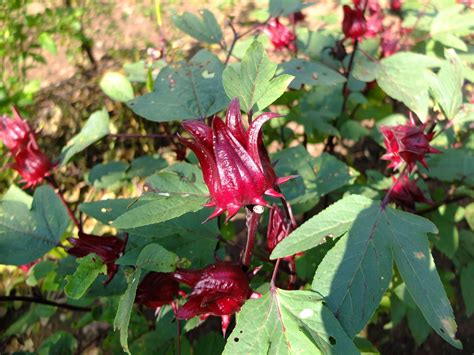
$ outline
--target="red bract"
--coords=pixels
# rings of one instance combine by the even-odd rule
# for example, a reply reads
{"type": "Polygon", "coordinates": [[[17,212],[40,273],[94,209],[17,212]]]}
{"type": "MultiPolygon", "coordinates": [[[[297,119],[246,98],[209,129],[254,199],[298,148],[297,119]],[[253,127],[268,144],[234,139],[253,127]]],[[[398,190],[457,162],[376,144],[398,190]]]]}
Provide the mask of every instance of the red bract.
{"type": "Polygon", "coordinates": [[[392,27],[387,27],[389,28],[385,28],[382,34],[381,43],[381,49],[382,51],[381,56],[385,58],[386,57],[390,56],[399,51],[400,47],[400,41],[399,37],[401,37],[395,33],[392,29],[392,27]]]}
{"type": "Polygon", "coordinates": [[[13,120],[6,116],[0,116],[0,140],[2,140],[6,147],[11,151],[12,155],[16,155],[21,147],[25,146],[28,142],[30,138],[31,131],[29,126],[27,122],[21,118],[16,108],[13,108],[14,115],[13,120]]]}
{"type": "Polygon", "coordinates": [[[219,262],[216,264],[211,265],[199,270],[178,270],[174,273],[175,279],[187,285],[192,288],[192,292],[189,296],[187,303],[182,306],[177,312],[176,317],[183,319],[189,319],[197,316],[206,314],[218,316],[228,316],[238,311],[248,298],[251,296],[252,292],[249,286],[249,279],[239,266],[226,262],[219,262]]]}
{"type": "Polygon", "coordinates": [[[262,125],[279,114],[265,113],[257,117],[246,131],[242,122],[239,101],[235,97],[228,108],[225,123],[217,117],[212,118],[212,128],[199,121],[186,121],[182,126],[193,136],[194,140],[180,140],[195,153],[200,163],[203,173],[204,180],[209,189],[211,200],[206,206],[216,206],[215,210],[207,220],[211,219],[227,211],[227,220],[236,214],[241,207],[248,205],[268,205],[263,198],[264,194],[275,197],[283,197],[274,187],[289,180],[293,177],[277,178],[262,141],[261,132],[262,125]]]}
{"type": "Polygon", "coordinates": [[[26,147],[22,147],[14,156],[15,162],[10,166],[14,169],[22,176],[22,180],[25,184],[25,188],[27,188],[41,184],[45,177],[50,176],[53,165],[48,158],[37,146],[35,141],[32,141],[27,143],[26,147]]]}
{"type": "Polygon", "coordinates": [[[20,115],[16,108],[13,108],[14,116],[13,120],[3,115],[0,118],[0,138],[9,150],[15,162],[10,166],[16,170],[21,176],[26,188],[40,184],[44,178],[50,175],[53,165],[45,154],[40,150],[35,137],[28,124],[20,115]]]}
{"type": "Polygon", "coordinates": [[[91,253],[94,253],[100,257],[104,264],[106,264],[108,277],[104,284],[109,283],[118,270],[118,266],[115,262],[123,253],[126,246],[126,242],[115,236],[103,236],[101,237],[87,234],[83,232],[79,231],[79,238],[68,238],[68,241],[74,246],[67,251],[71,255],[81,258],[86,256],[91,253]]]}
{"type": "Polygon", "coordinates": [[[296,38],[295,34],[286,26],[280,23],[279,18],[273,18],[266,24],[263,30],[269,37],[272,44],[277,51],[287,48],[292,51],[296,51],[296,47],[294,41],[296,38]]]}
{"type": "Polygon", "coordinates": [[[380,130],[384,137],[384,141],[387,151],[387,153],[381,159],[392,161],[388,166],[396,170],[405,162],[407,165],[408,171],[412,171],[415,168],[417,160],[421,162],[423,166],[427,167],[425,159],[425,155],[431,153],[442,153],[428,144],[432,140],[434,133],[424,134],[425,125],[417,126],[412,120],[408,124],[389,127],[385,126],[381,127],[380,130]]]}
{"type": "Polygon", "coordinates": [[[382,32],[383,30],[383,25],[384,15],[383,10],[377,0],[373,1],[367,0],[369,1],[368,5],[368,9],[369,15],[367,18],[366,25],[367,30],[365,34],[366,37],[373,37],[382,32]]]}
{"type": "Polygon", "coordinates": [[[291,231],[291,224],[285,221],[285,218],[281,209],[277,205],[273,205],[270,211],[267,232],[267,247],[270,252],[275,248],[277,244],[287,236],[291,231]]]}
{"type": "Polygon", "coordinates": [[[428,204],[432,204],[432,201],[426,198],[420,188],[416,185],[416,181],[412,180],[409,180],[408,176],[404,175],[402,178],[398,179],[398,181],[394,178],[392,178],[395,182],[394,186],[393,186],[389,196],[389,201],[395,203],[406,210],[415,211],[415,202],[425,203],[428,204]]]}
{"type": "Polygon", "coordinates": [[[164,305],[169,304],[178,296],[179,286],[172,273],[150,272],[145,277],[138,286],[136,295],[135,302],[146,306],[155,309],[164,305]]]}
{"type": "Polygon", "coordinates": [[[363,14],[363,10],[356,6],[354,10],[349,5],[344,5],[343,9],[344,15],[342,25],[342,30],[346,38],[350,38],[354,40],[358,40],[362,38],[365,34],[367,30],[367,22],[363,14]]]}

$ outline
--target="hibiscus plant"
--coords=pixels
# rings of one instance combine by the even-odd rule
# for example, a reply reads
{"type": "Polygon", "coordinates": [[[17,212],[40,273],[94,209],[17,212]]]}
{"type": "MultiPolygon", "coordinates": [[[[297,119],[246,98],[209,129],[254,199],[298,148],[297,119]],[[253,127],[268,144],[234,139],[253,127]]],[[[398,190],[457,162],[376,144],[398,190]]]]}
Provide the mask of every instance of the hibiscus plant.
{"type": "MultiPolygon", "coordinates": [[[[462,349],[463,334],[457,334],[456,318],[474,313],[474,203],[474,139],[469,133],[474,120],[472,50],[473,15],[470,1],[395,1],[359,0],[331,3],[336,17],[320,17],[318,4],[293,0],[271,0],[268,9],[244,24],[231,17],[218,20],[210,10],[173,16],[173,24],[201,49],[179,62],[163,32],[161,44],[148,50],[143,61],[125,66],[126,76],[115,71],[106,74],[100,84],[106,95],[144,120],[153,121],[154,133],[111,134],[111,118],[105,109],[92,113],[80,132],[63,148],[61,156],[51,157],[39,131],[33,130],[33,118],[15,109],[0,118],[0,138],[10,157],[8,168],[19,174],[0,202],[0,264],[19,266],[30,288],[12,286],[0,300],[6,302],[6,312],[15,312],[13,301],[32,302],[25,325],[63,312],[86,312],[76,325],[81,327],[101,321],[108,325],[103,347],[114,352],[141,353],[310,354],[320,353],[353,354],[387,349],[393,340],[374,340],[372,329],[389,334],[407,320],[416,347],[430,337],[444,340],[446,349],[462,349]],[[106,137],[163,140],[157,155],[137,157],[130,163],[109,162],[93,166],[84,179],[91,191],[127,187],[100,200],[67,192],[61,180],[82,157],[80,153],[106,137]],[[318,17],[319,27],[310,28],[310,17],[318,17]],[[458,284],[459,296],[450,282],[458,284]]],[[[52,352],[76,346],[72,334],[61,332],[44,345],[52,352]]],[[[26,330],[19,322],[13,322],[4,334],[5,338],[26,330]]]]}

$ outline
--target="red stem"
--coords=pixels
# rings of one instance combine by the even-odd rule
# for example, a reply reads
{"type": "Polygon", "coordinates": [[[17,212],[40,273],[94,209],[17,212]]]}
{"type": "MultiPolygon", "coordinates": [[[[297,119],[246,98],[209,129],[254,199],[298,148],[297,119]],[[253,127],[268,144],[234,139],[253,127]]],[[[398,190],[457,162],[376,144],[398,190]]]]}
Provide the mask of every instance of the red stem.
{"type": "Polygon", "coordinates": [[[270,289],[271,291],[275,290],[276,286],[275,284],[276,280],[276,276],[278,272],[279,267],[281,259],[279,257],[276,262],[274,268],[274,269],[271,280],[270,285],[270,289]]]}
{"type": "Polygon", "coordinates": [[[257,212],[253,209],[247,208],[246,210],[247,218],[246,222],[247,226],[247,241],[245,249],[242,258],[242,265],[249,268],[250,264],[255,241],[255,237],[257,232],[259,221],[262,214],[257,212]]]}

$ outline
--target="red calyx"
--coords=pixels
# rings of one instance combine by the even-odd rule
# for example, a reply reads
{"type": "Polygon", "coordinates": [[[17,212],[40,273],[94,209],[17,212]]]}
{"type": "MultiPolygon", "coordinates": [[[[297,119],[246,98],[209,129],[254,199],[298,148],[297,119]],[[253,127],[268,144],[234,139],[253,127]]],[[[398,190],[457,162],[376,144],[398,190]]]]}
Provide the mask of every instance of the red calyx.
{"type": "Polygon", "coordinates": [[[356,6],[353,10],[349,5],[344,5],[343,9],[344,15],[342,25],[342,30],[345,36],[345,38],[349,38],[354,40],[358,40],[362,38],[366,34],[367,30],[367,22],[363,14],[363,10],[356,6]]]}
{"type": "Polygon", "coordinates": [[[401,11],[402,3],[402,1],[400,0],[390,0],[390,9],[393,11],[397,12],[401,11]]]}
{"type": "Polygon", "coordinates": [[[176,280],[189,286],[192,290],[187,302],[177,311],[176,317],[182,319],[188,319],[202,315],[228,316],[238,312],[247,299],[251,296],[252,292],[249,286],[249,280],[246,274],[242,270],[240,266],[225,262],[219,262],[198,270],[178,270],[173,274],[176,280]]]}
{"type": "Polygon", "coordinates": [[[266,24],[263,30],[269,37],[276,51],[280,51],[284,48],[287,48],[291,51],[296,52],[296,47],[294,43],[296,38],[295,34],[286,26],[280,23],[279,18],[273,18],[266,24]]]}
{"type": "Polygon", "coordinates": [[[368,12],[369,14],[367,18],[367,30],[365,36],[369,38],[375,36],[383,31],[383,27],[384,13],[382,8],[377,0],[366,0],[369,1],[368,6],[368,12]]]}
{"type": "Polygon", "coordinates": [[[94,253],[100,257],[104,264],[106,264],[108,277],[104,284],[108,284],[112,279],[118,270],[118,266],[114,262],[121,256],[122,256],[126,246],[126,239],[125,241],[115,236],[103,236],[101,237],[87,234],[83,232],[79,231],[79,238],[68,238],[68,241],[74,246],[67,250],[68,253],[79,258],[84,257],[92,253],[94,253]]]}
{"type": "Polygon", "coordinates": [[[50,176],[53,165],[46,155],[40,150],[35,137],[28,124],[20,115],[16,108],[13,108],[14,116],[13,120],[3,115],[0,118],[0,138],[9,150],[15,162],[10,166],[16,170],[21,176],[26,188],[41,184],[45,177],[50,176]]]}
{"type": "Polygon", "coordinates": [[[259,205],[268,206],[263,198],[264,194],[274,197],[284,197],[273,188],[293,177],[277,178],[267,153],[263,145],[261,130],[263,124],[279,115],[271,113],[264,113],[256,118],[247,130],[243,126],[239,102],[237,98],[231,101],[228,109],[225,123],[217,117],[212,118],[212,128],[199,121],[188,121],[183,124],[184,129],[193,136],[194,140],[188,140],[181,138],[182,142],[196,154],[202,168],[204,180],[209,189],[210,201],[206,206],[215,206],[215,210],[207,220],[211,219],[227,211],[227,220],[234,216],[239,209],[247,205],[259,205]]]}
{"type": "Polygon", "coordinates": [[[384,142],[387,150],[386,154],[381,157],[385,160],[390,160],[389,168],[398,169],[405,161],[409,172],[415,169],[417,160],[421,162],[423,166],[427,168],[427,164],[425,160],[425,155],[431,153],[442,153],[428,144],[433,139],[434,133],[424,133],[425,125],[417,126],[411,121],[405,125],[391,126],[392,127],[385,126],[381,127],[380,130],[384,137],[384,142]]]}
{"type": "Polygon", "coordinates": [[[381,37],[381,55],[383,58],[388,57],[399,51],[400,47],[400,37],[399,33],[398,35],[393,31],[392,27],[389,27],[384,29],[381,37]]]}
{"type": "Polygon", "coordinates": [[[395,183],[390,193],[389,201],[395,203],[404,209],[410,211],[415,211],[415,202],[425,203],[428,204],[432,204],[433,202],[425,197],[423,193],[414,180],[409,180],[408,176],[404,175],[404,176],[397,180],[394,178],[395,183]]]}
{"type": "Polygon", "coordinates": [[[135,302],[146,306],[155,309],[164,305],[169,304],[178,296],[179,290],[179,285],[172,273],[150,272],[143,279],[138,286],[136,295],[135,302]]]}
{"type": "Polygon", "coordinates": [[[22,119],[19,113],[16,108],[13,108],[14,115],[13,120],[6,116],[0,116],[0,138],[8,149],[11,151],[12,155],[16,155],[20,149],[26,145],[30,139],[30,134],[32,133],[28,124],[25,120],[22,119]]]}

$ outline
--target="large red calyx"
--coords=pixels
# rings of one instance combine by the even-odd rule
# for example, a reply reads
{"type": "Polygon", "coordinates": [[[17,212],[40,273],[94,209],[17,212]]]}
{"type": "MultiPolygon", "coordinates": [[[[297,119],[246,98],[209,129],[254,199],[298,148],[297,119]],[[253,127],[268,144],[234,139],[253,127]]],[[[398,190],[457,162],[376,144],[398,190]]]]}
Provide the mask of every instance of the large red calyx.
{"type": "Polygon", "coordinates": [[[126,239],[125,241],[115,236],[103,236],[101,237],[87,234],[83,232],[79,231],[79,238],[68,238],[68,241],[74,246],[66,251],[71,255],[81,258],[93,253],[100,257],[103,262],[107,267],[107,273],[108,277],[104,284],[108,284],[112,279],[118,270],[118,265],[114,264],[118,258],[122,256],[126,246],[126,239]]]}
{"type": "Polygon", "coordinates": [[[408,176],[405,175],[397,180],[393,178],[395,182],[390,193],[389,197],[389,201],[395,203],[404,209],[408,211],[415,211],[415,202],[425,203],[428,204],[432,204],[433,202],[425,197],[423,193],[414,180],[409,180],[408,176]]]}
{"type": "Polygon", "coordinates": [[[345,36],[345,38],[349,38],[354,40],[358,40],[362,38],[366,34],[367,30],[367,22],[364,16],[363,10],[357,6],[354,9],[347,5],[343,5],[343,13],[344,13],[342,25],[342,30],[345,36]]]}
{"type": "MultiPolygon", "coordinates": [[[[286,26],[281,23],[278,18],[273,18],[267,23],[263,29],[264,32],[269,36],[270,40],[276,51],[279,51],[287,47],[290,51],[296,51],[296,47],[294,43],[296,37],[294,33],[286,26]]],[[[301,14],[303,17],[293,17],[294,20],[300,20],[304,18],[303,14],[301,14]]]]}
{"type": "Polygon", "coordinates": [[[46,155],[42,152],[37,143],[36,138],[26,121],[22,118],[17,110],[13,107],[14,116],[12,119],[6,116],[0,116],[0,138],[9,150],[14,161],[11,167],[17,171],[21,176],[26,188],[38,185],[43,182],[44,178],[50,175],[53,165],[46,155]]]}
{"type": "Polygon", "coordinates": [[[178,296],[179,290],[179,285],[172,273],[150,272],[145,277],[138,286],[136,295],[135,302],[146,306],[155,309],[164,305],[169,304],[178,296]]]}
{"type": "Polygon", "coordinates": [[[198,270],[177,270],[174,274],[174,278],[178,281],[187,285],[193,289],[187,301],[176,313],[176,317],[182,319],[188,319],[202,315],[228,316],[238,312],[247,299],[251,296],[252,292],[249,286],[249,280],[246,274],[242,270],[240,266],[225,262],[219,262],[198,270]]]}
{"type": "Polygon", "coordinates": [[[212,128],[197,120],[182,123],[185,130],[191,134],[194,139],[188,140],[181,138],[181,141],[195,153],[200,163],[203,173],[204,180],[209,190],[210,196],[210,202],[205,205],[209,207],[215,206],[215,210],[207,220],[211,219],[227,211],[227,221],[243,207],[247,205],[260,205],[267,206],[267,202],[263,199],[263,195],[282,198],[284,196],[275,190],[276,185],[281,184],[293,177],[277,178],[267,152],[263,145],[261,131],[263,124],[279,115],[272,113],[264,113],[258,116],[250,125],[247,131],[244,127],[241,115],[239,102],[237,98],[231,101],[228,109],[225,123],[218,117],[212,118],[212,128]]]}
{"type": "Polygon", "coordinates": [[[389,167],[397,170],[403,163],[407,163],[407,168],[409,172],[415,169],[417,160],[421,162],[423,166],[427,168],[427,164],[425,159],[425,155],[431,153],[442,153],[429,145],[430,141],[433,139],[434,133],[424,133],[425,125],[418,126],[411,120],[408,124],[393,126],[382,126],[380,130],[384,137],[384,142],[387,150],[386,154],[382,156],[382,159],[391,161],[389,167]]]}

